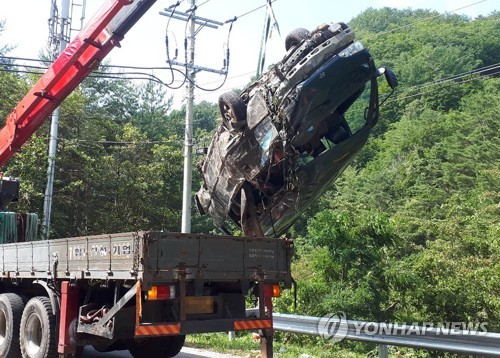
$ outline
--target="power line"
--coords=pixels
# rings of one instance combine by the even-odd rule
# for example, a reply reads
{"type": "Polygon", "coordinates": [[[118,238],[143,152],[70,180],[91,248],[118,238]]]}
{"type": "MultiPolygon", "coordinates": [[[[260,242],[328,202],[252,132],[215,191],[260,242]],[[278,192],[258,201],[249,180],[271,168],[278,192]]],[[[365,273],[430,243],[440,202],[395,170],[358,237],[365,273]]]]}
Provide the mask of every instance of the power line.
{"type": "MultiPolygon", "coordinates": [[[[141,70],[170,70],[172,69],[177,72],[181,72],[182,76],[185,74],[171,66],[166,67],[160,66],[161,67],[155,66],[151,67],[145,66],[114,65],[113,65],[99,65],[100,68],[120,69],[141,70]]],[[[46,70],[48,67],[21,64],[4,64],[0,63],[0,72],[2,66],[31,68],[35,69],[46,70]]],[[[19,57],[0,56],[0,59],[17,60],[21,60],[37,62],[43,62],[52,63],[48,61],[34,59],[19,57]]],[[[93,73],[105,74],[112,75],[128,75],[133,73],[127,72],[118,72],[114,73],[110,72],[106,72],[94,71],[93,73]]],[[[232,76],[228,76],[227,79],[232,79],[249,75],[254,73],[254,71],[251,71],[232,76]]],[[[154,76],[158,83],[160,83],[166,86],[167,85],[156,76],[143,72],[135,73],[151,77],[154,76]]],[[[15,72],[35,74],[40,74],[37,72],[29,72],[21,70],[16,71],[10,71],[15,72]]],[[[207,85],[219,82],[220,81],[211,81],[201,84],[203,85],[207,85]]]]}
{"type": "Polygon", "coordinates": [[[455,75],[435,81],[413,86],[408,88],[408,90],[417,89],[419,89],[436,85],[445,83],[459,79],[468,76],[476,74],[479,74],[500,68],[500,62],[495,64],[476,69],[459,74],[455,75]]]}
{"type": "Polygon", "coordinates": [[[439,85],[445,84],[449,82],[453,82],[469,76],[477,75],[486,76],[483,74],[493,70],[500,69],[500,63],[495,63],[497,64],[487,66],[469,71],[459,74],[451,76],[447,78],[441,79],[431,82],[429,82],[418,85],[413,86],[406,89],[407,91],[418,90],[439,85]]]}
{"type": "MultiPolygon", "coordinates": [[[[236,17],[238,19],[242,17],[246,16],[263,8],[267,7],[268,4],[267,3],[263,5],[246,12],[236,17]]],[[[271,3],[278,1],[279,0],[272,0],[271,3]]]]}
{"type": "MultiPolygon", "coordinates": [[[[79,116],[70,118],[68,117],[62,116],[63,119],[69,121],[88,121],[90,120],[104,123],[109,121],[110,122],[118,124],[128,124],[140,126],[150,125],[157,126],[162,126],[169,127],[174,129],[184,127],[184,123],[178,122],[179,123],[173,122],[143,121],[145,120],[139,121],[132,119],[122,120],[115,118],[110,118],[103,115],[103,117],[97,117],[99,116],[91,117],[79,116]]],[[[194,120],[192,124],[200,124],[204,122],[203,120],[194,120]]]]}
{"type": "MultiPolygon", "coordinates": [[[[129,66],[107,65],[102,65],[103,68],[115,68],[132,69],[155,70],[174,70],[184,76],[184,80],[183,83],[185,83],[186,78],[184,73],[180,70],[174,69],[170,66],[166,67],[149,67],[129,66]]],[[[102,78],[121,79],[155,80],[154,81],[163,85],[167,85],[157,77],[153,75],[142,73],[141,74],[153,78],[131,77],[123,77],[122,73],[118,74],[106,75],[98,76],[102,78]],[[113,77],[113,75],[119,76],[121,77],[113,77]]],[[[433,19],[443,15],[435,15],[414,22],[410,24],[404,25],[389,31],[391,32],[433,19]]],[[[13,60],[14,59],[43,62],[49,62],[51,61],[37,60],[17,57],[0,56],[0,58],[13,60]]],[[[258,7],[244,13],[237,17],[233,18],[233,22],[238,18],[248,15],[266,6],[266,4],[258,7]]],[[[483,0],[449,11],[451,12],[455,12],[484,2],[488,0],[483,0]]],[[[459,74],[448,79],[441,79],[435,83],[446,83],[447,81],[451,81],[458,78],[459,74]]],[[[414,88],[437,85],[433,82],[415,86],[414,88]]],[[[211,91],[215,91],[223,87],[224,83],[216,88],[211,91]]],[[[9,72],[17,72],[32,73],[34,72],[20,71],[6,71],[9,72]]],[[[208,0],[198,6],[204,5],[206,3],[211,0],[208,0]]],[[[232,76],[228,78],[238,77],[243,75],[232,76]]],[[[382,32],[374,35],[381,35],[385,33],[382,32]]],[[[216,81],[205,83],[208,84],[216,81]]],[[[479,70],[474,70],[473,73],[479,70]]]]}
{"type": "MultiPolygon", "coordinates": [[[[241,74],[228,77],[228,79],[233,79],[245,76],[252,75],[256,72],[254,71],[250,71],[241,74]]],[[[206,82],[202,85],[204,85],[212,84],[217,82],[219,81],[211,81],[210,82],[206,82]]]]}
{"type": "Polygon", "coordinates": [[[66,142],[71,142],[88,143],[92,144],[113,145],[147,145],[168,144],[182,144],[184,140],[172,140],[150,141],[121,141],[99,140],[91,140],[75,139],[59,138],[59,140],[66,142]]]}
{"type": "Polygon", "coordinates": [[[210,1],[212,0],[207,0],[202,3],[197,5],[198,8],[204,5],[210,1]]]}
{"type": "MultiPolygon", "coordinates": [[[[123,79],[132,80],[149,80],[168,87],[168,85],[159,78],[159,77],[149,73],[141,72],[106,72],[94,71],[87,77],[96,78],[123,79]],[[130,77],[132,76],[144,76],[142,77],[130,77]]],[[[34,69],[47,70],[47,67],[39,66],[26,65],[8,64],[0,64],[0,72],[10,72],[30,74],[41,74],[40,72],[23,70],[11,70],[1,67],[23,67],[29,69],[34,69]]],[[[127,66],[117,66],[114,68],[128,68],[130,69],[139,68],[141,67],[127,66]]],[[[180,72],[177,68],[172,70],[180,72]]],[[[170,69],[166,67],[162,69],[170,69]]]]}
{"type": "MultiPolygon", "coordinates": [[[[142,70],[170,70],[171,66],[142,66],[120,65],[110,65],[102,64],[98,66],[101,68],[119,69],[142,70]]],[[[53,62],[46,60],[21,57],[4,56],[0,56],[0,60],[4,59],[7,60],[16,60],[34,62],[39,62],[51,64],[53,62]]],[[[14,64],[4,63],[0,63],[0,66],[8,66],[14,64]]],[[[16,65],[14,66],[26,67],[30,65],[16,65]]],[[[47,69],[48,67],[44,67],[40,66],[39,68],[43,69],[47,69]]]]}
{"type": "MultiPolygon", "coordinates": [[[[452,82],[471,75],[478,74],[484,76],[482,73],[498,69],[500,68],[500,62],[492,65],[486,66],[459,74],[435,81],[413,86],[406,89],[408,91],[422,89],[452,82]]],[[[137,80],[152,80],[160,84],[164,84],[160,79],[156,80],[152,79],[150,74],[142,73],[149,77],[132,77],[122,76],[127,73],[118,73],[114,76],[102,71],[99,75],[91,75],[88,77],[99,78],[137,80]]],[[[30,74],[40,74],[39,72],[19,70],[11,70],[3,68],[0,68],[0,72],[10,72],[30,74]]],[[[428,93],[431,93],[435,91],[430,91],[426,92],[422,92],[418,94],[399,98],[400,99],[405,99],[414,97],[428,93]]],[[[228,78],[235,78],[244,76],[254,72],[250,72],[239,75],[232,76],[228,78]]],[[[31,66],[23,66],[23,67],[44,69],[43,67],[31,66]]],[[[138,68],[133,66],[118,66],[122,68],[138,68]]],[[[197,97],[204,97],[209,94],[202,94],[197,97]]],[[[393,102],[398,98],[396,97],[388,102],[393,102]]],[[[488,77],[496,74],[499,72],[494,72],[493,74],[489,74],[488,77]]],[[[223,90],[227,91],[230,87],[223,90]]],[[[207,85],[214,82],[208,82],[207,85]]],[[[246,85],[243,82],[241,86],[246,85]]],[[[164,67],[161,69],[169,69],[164,67]]],[[[458,83],[466,83],[471,81],[458,83]]],[[[235,87],[234,84],[231,88],[235,87]]],[[[21,65],[15,65],[19,67],[21,65]]],[[[446,86],[441,88],[447,88],[446,86]]]]}
{"type": "MultiPolygon", "coordinates": [[[[439,14],[423,18],[415,21],[409,24],[403,25],[398,26],[392,29],[369,35],[367,38],[369,39],[370,38],[379,36],[395,32],[399,30],[414,26],[418,24],[427,22],[433,19],[438,18],[443,16],[443,14],[439,13],[439,14]]],[[[448,13],[452,13],[471,7],[487,1],[489,0],[482,0],[461,7],[448,11],[448,13]]]]}
{"type": "Polygon", "coordinates": [[[392,99],[387,101],[386,103],[396,102],[401,100],[414,98],[420,96],[436,92],[445,89],[458,86],[464,84],[475,81],[481,82],[491,78],[492,77],[498,74],[500,74],[500,71],[497,71],[490,74],[484,75],[480,77],[476,77],[466,80],[457,82],[453,82],[450,84],[446,86],[437,87],[437,88],[427,91],[422,92],[415,94],[402,97],[399,97],[399,95],[396,95],[396,97],[392,99]]]}
{"type": "MultiPolygon", "coordinates": [[[[170,70],[172,66],[165,67],[153,66],[155,67],[143,66],[135,66],[113,65],[100,65],[100,67],[105,68],[118,68],[127,69],[150,70],[170,70]]],[[[393,29],[375,34],[371,36],[377,36],[396,31],[400,29],[413,26],[419,23],[425,22],[433,19],[442,16],[442,14],[438,14],[418,20],[410,24],[402,25],[393,29]]],[[[15,60],[32,61],[46,63],[52,63],[52,61],[40,59],[36,59],[21,57],[4,56],[0,56],[0,59],[15,60]]],[[[267,4],[264,4],[230,19],[225,21],[224,24],[236,21],[238,19],[261,9],[267,6],[267,4]]],[[[489,0],[482,0],[448,11],[449,12],[456,12],[480,4],[489,0]]],[[[199,7],[207,3],[212,0],[207,0],[199,5],[196,6],[199,7]]],[[[279,0],[274,0],[270,2],[273,3],[279,0]]],[[[178,6],[182,1],[180,2],[174,6],[178,6]]],[[[181,72],[183,75],[185,74],[181,72]]]]}
{"type": "MultiPolygon", "coordinates": [[[[227,53],[226,58],[224,61],[224,67],[226,67],[225,76],[223,80],[220,85],[214,88],[205,88],[193,82],[191,84],[200,90],[208,92],[213,92],[218,90],[223,87],[226,82],[228,78],[229,62],[229,52],[230,54],[229,43],[230,37],[234,22],[240,18],[250,14],[258,10],[268,6],[268,4],[264,4],[264,5],[257,7],[242,14],[229,19],[224,22],[223,21],[223,25],[230,24],[228,35],[226,43],[227,47],[227,53]]],[[[195,10],[199,7],[205,4],[211,0],[207,0],[201,4],[197,5],[193,8],[189,10],[189,14],[186,20],[185,18],[186,23],[185,34],[187,30],[187,24],[195,10]]],[[[178,1],[177,3],[168,8],[169,14],[164,14],[169,17],[167,24],[167,33],[171,17],[173,17],[174,11],[170,9],[180,6],[178,1]]],[[[171,65],[174,61],[171,61],[169,56],[170,52],[168,48],[168,36],[166,36],[167,56],[168,61],[171,65]]],[[[184,75],[184,79],[190,81],[189,76],[187,76],[187,73],[179,72],[184,75]]],[[[185,47],[185,63],[187,63],[187,59],[186,44],[185,47]]],[[[278,0],[274,0],[270,2],[273,3],[278,0]]],[[[175,88],[177,89],[183,85],[175,88]]]]}

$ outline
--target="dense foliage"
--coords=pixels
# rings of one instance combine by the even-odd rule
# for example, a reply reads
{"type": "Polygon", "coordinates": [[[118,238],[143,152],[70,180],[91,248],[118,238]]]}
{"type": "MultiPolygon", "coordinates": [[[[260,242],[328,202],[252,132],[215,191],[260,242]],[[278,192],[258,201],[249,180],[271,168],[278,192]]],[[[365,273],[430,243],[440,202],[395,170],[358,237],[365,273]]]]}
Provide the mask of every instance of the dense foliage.
{"type": "Polygon", "coordinates": [[[303,314],[322,315],[342,310],[350,318],[381,321],[416,322],[487,322],[489,331],[498,331],[500,327],[500,141],[499,137],[500,83],[498,75],[500,44],[495,38],[500,32],[498,13],[472,21],[460,16],[439,16],[435,12],[386,9],[379,10],[368,9],[350,23],[380,64],[388,64],[398,72],[401,85],[395,98],[391,98],[384,106],[381,120],[374,136],[354,165],[347,171],[316,207],[317,213],[307,218],[307,224],[296,228],[297,257],[294,263],[294,273],[298,283],[298,306],[293,308],[291,293],[278,303],[280,311],[289,310],[303,314]],[[487,70],[472,74],[483,67],[487,70]]]}
{"type": "MultiPolygon", "coordinates": [[[[378,65],[388,65],[399,75],[400,86],[396,94],[383,105],[381,119],[370,142],[355,162],[328,193],[295,224],[296,253],[292,271],[298,283],[298,305],[294,307],[292,293],[288,291],[278,303],[278,310],[318,316],[343,310],[349,318],[406,322],[487,322],[489,331],[500,330],[500,142],[499,138],[500,84],[497,67],[500,56],[500,13],[472,20],[458,15],[442,15],[426,10],[399,10],[385,8],[380,10],[368,9],[350,22],[357,35],[370,50],[378,65]]],[[[56,237],[142,229],[179,230],[182,186],[182,149],[184,109],[172,109],[168,93],[158,85],[90,77],[63,103],[53,210],[52,235],[56,237]]],[[[22,197],[15,210],[41,213],[46,180],[48,126],[44,126],[3,171],[22,179],[22,197]]],[[[0,114],[4,118],[29,87],[34,78],[13,72],[0,71],[0,114]]],[[[205,145],[217,122],[217,105],[203,102],[196,105],[195,116],[197,145],[205,145]]],[[[209,221],[194,215],[193,230],[208,232],[211,228],[209,221]]],[[[0,43],[0,56],[8,53],[8,45],[0,43]]]]}

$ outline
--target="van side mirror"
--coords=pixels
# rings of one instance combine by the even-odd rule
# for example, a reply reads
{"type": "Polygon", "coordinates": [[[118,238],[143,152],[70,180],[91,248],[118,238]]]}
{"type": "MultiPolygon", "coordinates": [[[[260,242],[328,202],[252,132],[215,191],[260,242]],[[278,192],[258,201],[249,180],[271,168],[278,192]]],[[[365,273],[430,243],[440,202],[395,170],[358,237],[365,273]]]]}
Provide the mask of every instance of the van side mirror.
{"type": "Polygon", "coordinates": [[[398,85],[398,81],[397,76],[392,70],[385,68],[385,73],[384,71],[385,78],[388,84],[392,90],[396,90],[395,89],[398,85]]]}
{"type": "Polygon", "coordinates": [[[397,75],[391,70],[386,67],[382,67],[378,69],[377,73],[378,77],[384,74],[386,81],[392,90],[394,91],[397,86],[398,86],[398,82],[397,75]]]}
{"type": "Polygon", "coordinates": [[[395,89],[398,85],[398,81],[397,76],[393,71],[385,67],[380,67],[377,72],[377,76],[382,76],[380,75],[384,74],[386,81],[391,89],[392,90],[390,94],[386,96],[386,97],[381,103],[380,101],[379,107],[386,102],[387,99],[394,93],[395,89]]]}

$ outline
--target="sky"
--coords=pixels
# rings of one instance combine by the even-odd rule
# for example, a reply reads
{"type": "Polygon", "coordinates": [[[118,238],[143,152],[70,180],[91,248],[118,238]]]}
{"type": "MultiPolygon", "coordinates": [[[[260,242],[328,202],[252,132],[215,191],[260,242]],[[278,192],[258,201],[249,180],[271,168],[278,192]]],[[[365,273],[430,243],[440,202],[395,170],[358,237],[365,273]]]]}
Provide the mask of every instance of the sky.
{"type": "MultiPolygon", "coordinates": [[[[336,22],[347,22],[369,7],[378,8],[386,6],[400,8],[419,8],[435,10],[441,13],[464,14],[472,18],[481,15],[487,15],[500,8],[500,0],[355,0],[351,1],[339,0],[277,0],[272,4],[282,38],[275,32],[268,44],[267,55],[271,62],[276,62],[285,54],[284,39],[289,32],[296,28],[302,27],[311,30],[323,23],[336,22]]],[[[195,95],[195,103],[204,100],[216,102],[219,95],[233,88],[242,88],[249,83],[251,77],[256,71],[265,16],[265,8],[247,13],[265,4],[265,0],[248,0],[244,1],[226,0],[196,0],[199,7],[195,15],[223,22],[238,15],[238,20],[233,24],[229,44],[231,55],[227,79],[222,88],[216,91],[208,91],[196,90],[195,95]]],[[[173,4],[175,0],[158,0],[155,4],[138,22],[129,32],[121,44],[121,48],[115,48],[108,57],[111,65],[150,67],[166,67],[165,35],[168,27],[169,41],[171,45],[170,58],[176,46],[179,50],[179,61],[184,62],[183,43],[185,35],[185,23],[159,14],[161,10],[173,4]]],[[[8,56],[30,58],[38,58],[41,51],[46,47],[48,36],[48,20],[52,0],[0,0],[0,21],[5,20],[5,30],[0,35],[0,46],[5,44],[15,46],[8,56]]],[[[229,25],[223,25],[217,29],[201,28],[196,38],[195,65],[221,70],[228,35],[229,25]]],[[[197,74],[197,84],[208,89],[214,89],[223,83],[224,76],[202,72],[197,74]]],[[[84,23],[90,20],[92,16],[105,1],[101,0],[86,0],[86,11],[84,23]]],[[[174,108],[178,108],[184,103],[185,88],[174,90],[167,89],[167,95],[174,95],[174,108]]],[[[170,71],[162,70],[146,70],[168,83],[171,79],[170,71]]],[[[80,28],[81,6],[75,6],[73,14],[73,27],[80,28]]],[[[190,0],[183,0],[177,10],[184,11],[189,8],[190,0]]],[[[73,0],[73,4],[82,4],[85,0],[73,0]]],[[[181,77],[177,76],[175,81],[181,81],[181,77]]],[[[369,48],[369,44],[363,44],[369,48]]]]}

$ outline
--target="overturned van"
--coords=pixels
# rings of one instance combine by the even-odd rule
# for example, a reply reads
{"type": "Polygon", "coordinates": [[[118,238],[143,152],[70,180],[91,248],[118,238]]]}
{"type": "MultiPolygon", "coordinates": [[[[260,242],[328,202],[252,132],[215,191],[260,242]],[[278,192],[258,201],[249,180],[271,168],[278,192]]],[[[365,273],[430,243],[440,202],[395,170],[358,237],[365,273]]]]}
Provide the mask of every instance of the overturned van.
{"type": "Polygon", "coordinates": [[[365,144],[372,128],[377,122],[379,114],[378,77],[383,74],[392,90],[397,86],[397,79],[393,72],[384,68],[377,68],[368,50],[358,41],[345,23],[333,23],[320,26],[311,32],[301,28],[287,35],[285,45],[287,52],[283,59],[240,94],[232,92],[221,95],[218,101],[223,121],[214,134],[206,156],[198,165],[204,181],[196,196],[197,207],[201,214],[209,213],[217,227],[227,232],[226,223],[229,219],[248,236],[279,236],[285,233],[300,215],[345,169],[365,144]],[[358,101],[362,101],[364,108],[360,118],[348,119],[347,111],[358,101]]]}

